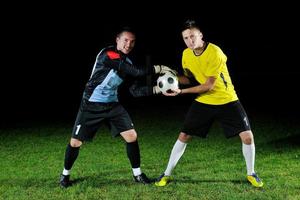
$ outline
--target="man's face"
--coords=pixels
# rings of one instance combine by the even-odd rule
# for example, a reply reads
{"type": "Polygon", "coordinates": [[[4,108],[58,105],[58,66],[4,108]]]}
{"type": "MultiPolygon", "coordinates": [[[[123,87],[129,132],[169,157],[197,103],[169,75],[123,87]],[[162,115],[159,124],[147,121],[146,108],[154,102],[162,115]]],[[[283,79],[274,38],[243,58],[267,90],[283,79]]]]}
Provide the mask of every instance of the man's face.
{"type": "Polygon", "coordinates": [[[187,29],[182,32],[182,36],[185,43],[187,47],[193,50],[198,49],[196,48],[201,48],[203,45],[203,39],[202,41],[203,36],[199,29],[195,29],[197,28],[193,28],[191,29],[187,29]]]}
{"type": "Polygon", "coordinates": [[[117,50],[118,50],[125,54],[129,54],[134,47],[135,45],[135,35],[133,33],[129,32],[123,32],[116,38],[117,50]]]}

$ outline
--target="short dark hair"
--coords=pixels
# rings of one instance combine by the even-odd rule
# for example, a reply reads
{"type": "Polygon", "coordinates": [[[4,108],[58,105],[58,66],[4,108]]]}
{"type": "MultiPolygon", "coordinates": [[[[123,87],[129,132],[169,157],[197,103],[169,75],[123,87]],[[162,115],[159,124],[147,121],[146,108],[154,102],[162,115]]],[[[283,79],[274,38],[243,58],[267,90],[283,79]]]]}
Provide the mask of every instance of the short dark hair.
{"type": "Polygon", "coordinates": [[[134,36],[135,34],[135,32],[133,28],[129,26],[123,26],[120,28],[119,29],[117,32],[117,37],[119,37],[122,33],[127,32],[129,32],[133,34],[134,36]]]}
{"type": "Polygon", "coordinates": [[[199,26],[196,22],[196,21],[192,19],[190,19],[186,20],[183,24],[182,29],[181,27],[181,31],[183,31],[187,29],[195,28],[199,30],[200,32],[200,28],[199,26]]]}

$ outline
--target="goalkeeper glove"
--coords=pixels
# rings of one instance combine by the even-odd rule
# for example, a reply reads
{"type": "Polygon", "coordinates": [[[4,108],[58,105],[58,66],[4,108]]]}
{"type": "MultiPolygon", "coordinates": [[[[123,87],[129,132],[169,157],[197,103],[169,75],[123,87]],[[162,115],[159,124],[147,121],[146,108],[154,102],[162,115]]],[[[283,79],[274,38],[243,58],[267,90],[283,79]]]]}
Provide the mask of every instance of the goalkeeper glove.
{"type": "Polygon", "coordinates": [[[163,74],[167,72],[169,72],[175,75],[176,77],[178,73],[177,72],[177,71],[170,68],[164,65],[154,65],[154,69],[156,74],[163,74]]]}
{"type": "Polygon", "coordinates": [[[153,94],[158,94],[162,93],[158,86],[154,86],[153,89],[153,94]]]}

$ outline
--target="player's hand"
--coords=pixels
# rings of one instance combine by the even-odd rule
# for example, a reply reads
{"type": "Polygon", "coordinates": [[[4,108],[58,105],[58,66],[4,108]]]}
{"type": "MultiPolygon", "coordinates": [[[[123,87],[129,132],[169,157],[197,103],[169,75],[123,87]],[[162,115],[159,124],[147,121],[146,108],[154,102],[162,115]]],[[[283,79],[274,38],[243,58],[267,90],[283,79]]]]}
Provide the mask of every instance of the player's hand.
{"type": "Polygon", "coordinates": [[[153,89],[153,94],[161,94],[162,93],[158,86],[154,86],[153,89]]]}
{"type": "Polygon", "coordinates": [[[163,65],[154,65],[155,73],[158,74],[158,73],[161,74],[168,72],[169,72],[175,75],[176,76],[178,75],[177,71],[170,68],[170,67],[163,65]]]}
{"type": "Polygon", "coordinates": [[[178,88],[178,89],[171,90],[167,92],[164,92],[163,95],[168,96],[176,96],[182,93],[182,90],[178,88]]]}

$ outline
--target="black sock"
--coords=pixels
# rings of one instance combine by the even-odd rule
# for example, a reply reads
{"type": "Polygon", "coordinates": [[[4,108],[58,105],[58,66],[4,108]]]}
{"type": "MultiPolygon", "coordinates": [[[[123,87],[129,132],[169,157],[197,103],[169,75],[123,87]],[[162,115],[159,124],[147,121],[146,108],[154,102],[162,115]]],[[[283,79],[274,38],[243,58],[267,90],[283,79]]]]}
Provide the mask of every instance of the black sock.
{"type": "Polygon", "coordinates": [[[80,147],[73,147],[69,144],[68,143],[65,154],[64,167],[66,170],[70,170],[72,167],[74,163],[78,156],[80,147]]]}
{"type": "Polygon", "coordinates": [[[130,161],[132,168],[136,168],[140,167],[140,153],[139,146],[137,141],[129,143],[127,143],[127,155],[130,161]]]}

